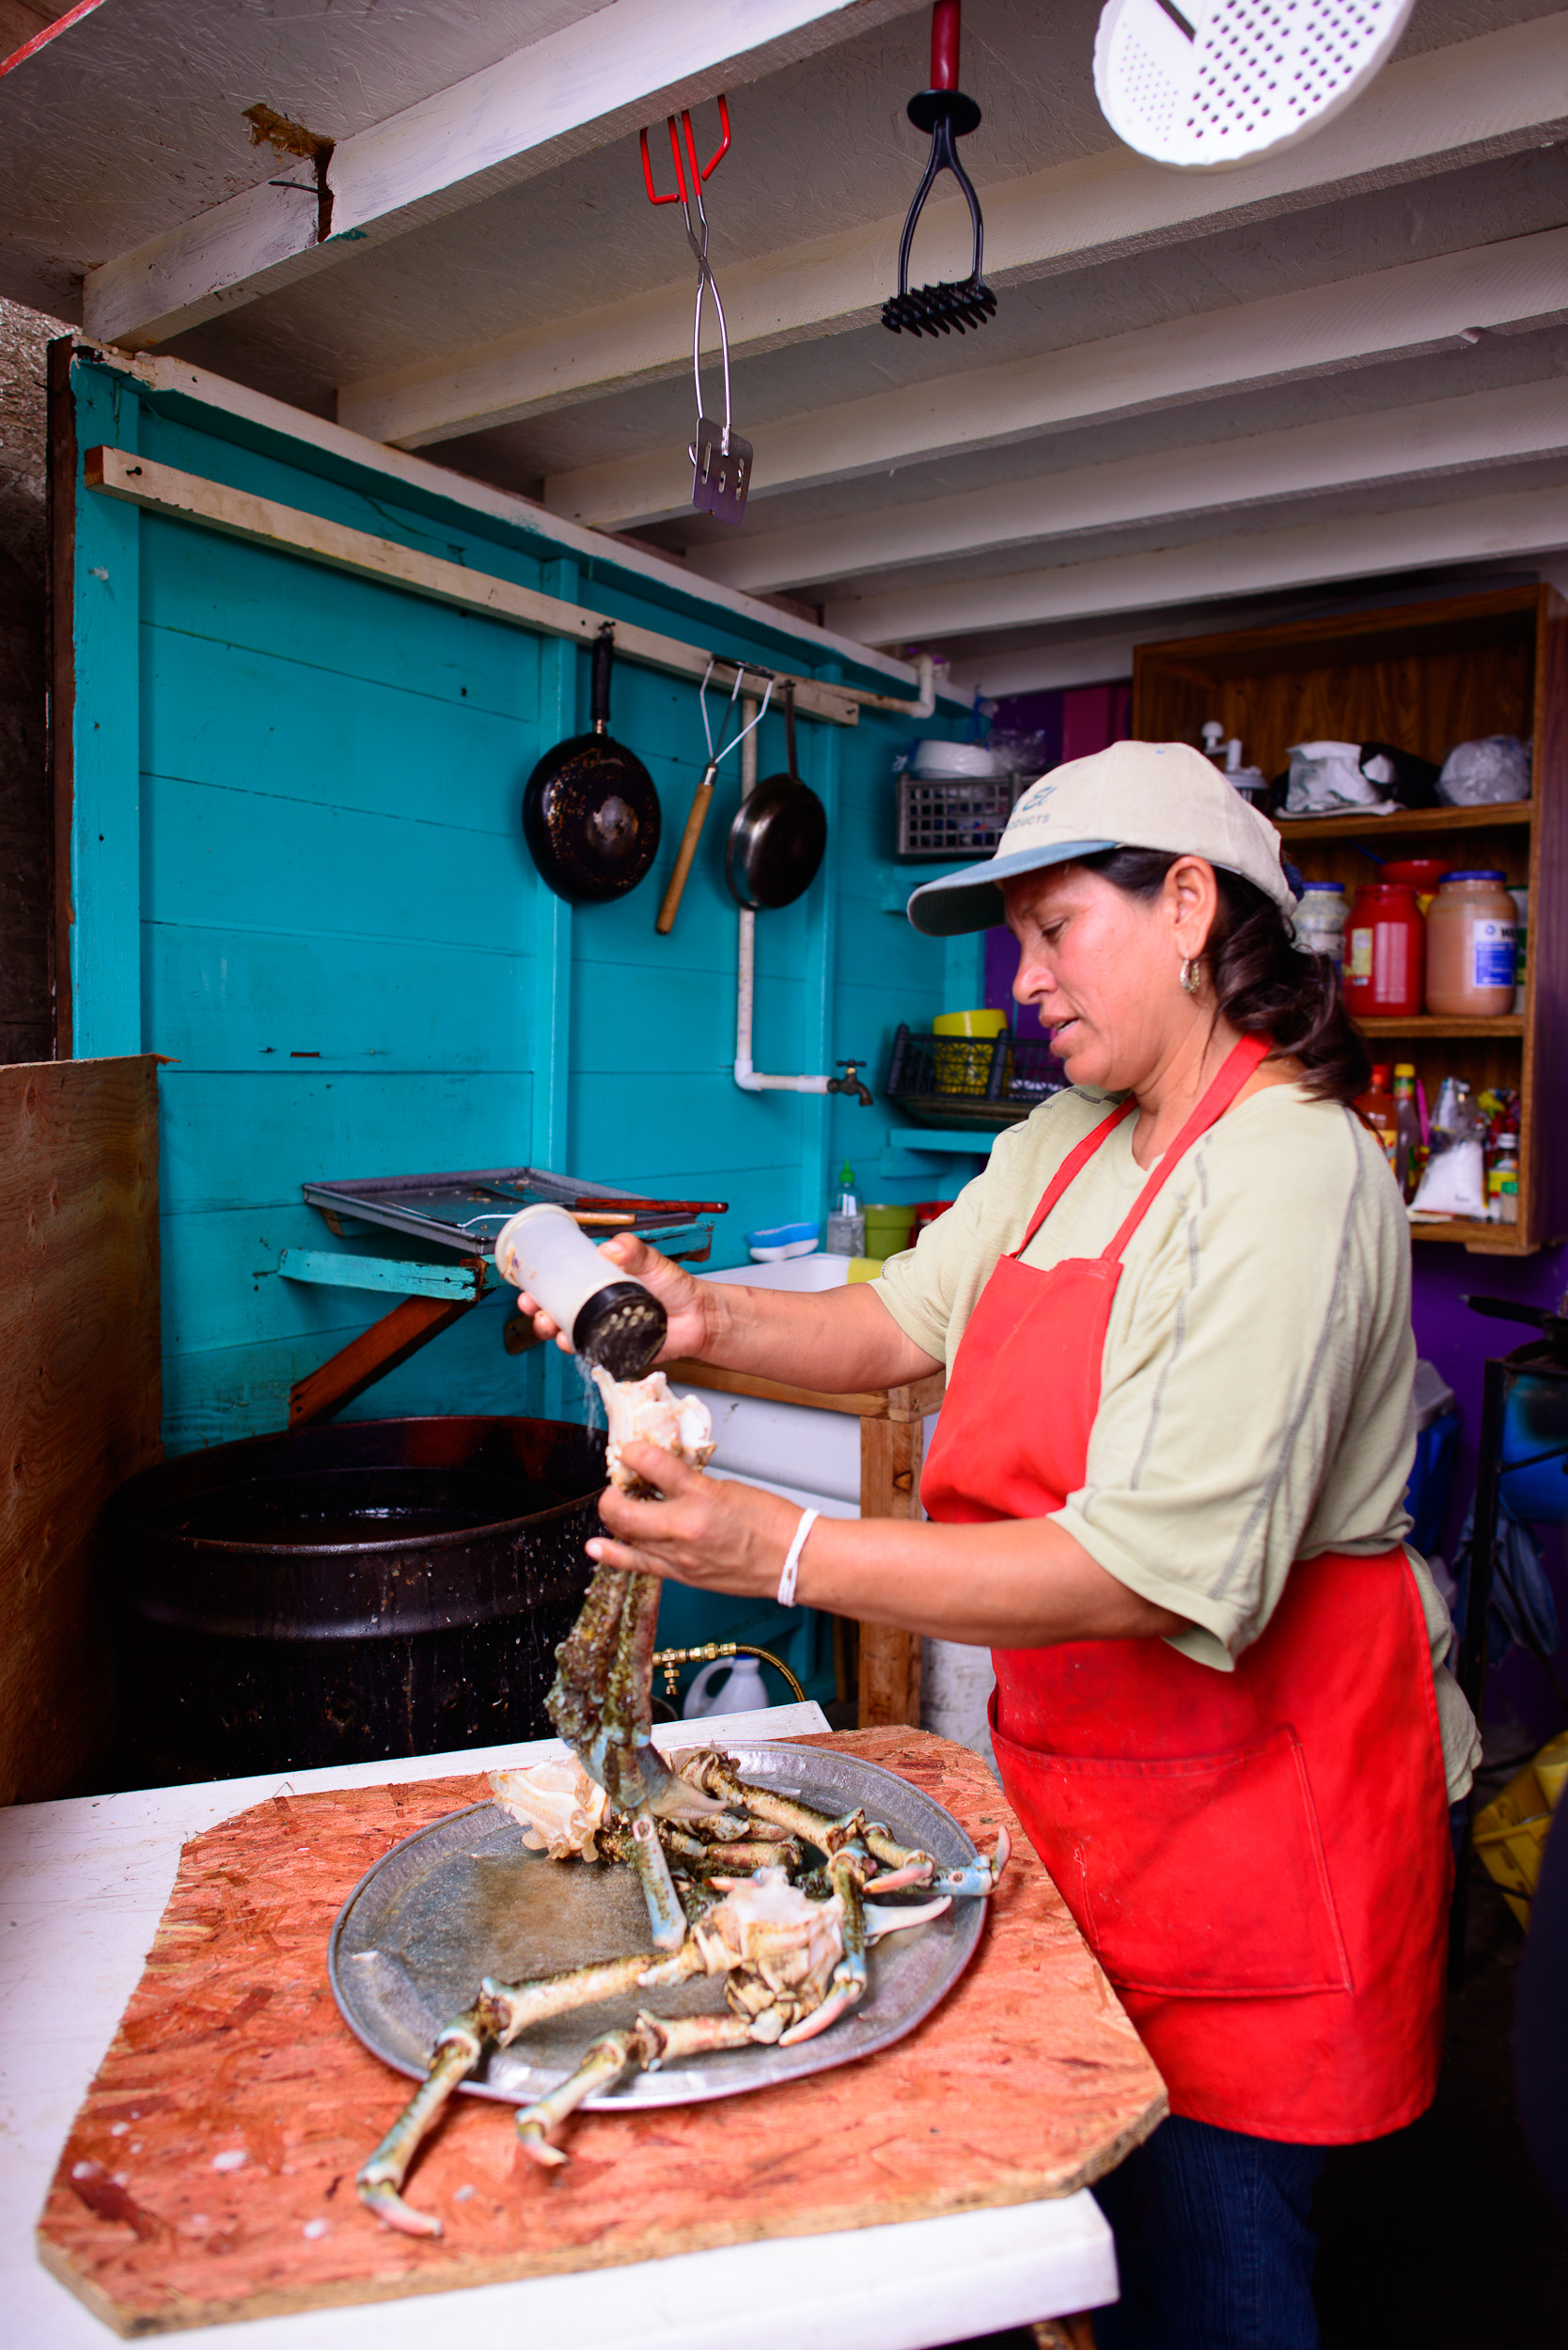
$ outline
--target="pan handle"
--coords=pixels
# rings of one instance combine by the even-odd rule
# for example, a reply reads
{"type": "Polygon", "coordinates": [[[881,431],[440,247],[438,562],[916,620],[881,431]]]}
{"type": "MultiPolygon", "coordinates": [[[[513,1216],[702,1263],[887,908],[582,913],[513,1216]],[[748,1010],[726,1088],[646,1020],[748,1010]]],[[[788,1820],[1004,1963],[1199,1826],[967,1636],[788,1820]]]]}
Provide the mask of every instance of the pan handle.
{"type": "Polygon", "coordinates": [[[610,713],[610,690],[614,653],[614,623],[604,621],[593,645],[591,680],[590,720],[594,732],[607,732],[610,713]]]}
{"type": "Polygon", "coordinates": [[[799,781],[796,755],[795,717],[795,684],[792,678],[785,681],[784,695],[784,709],[786,738],[786,766],[791,781],[799,781]]]}
{"type": "Polygon", "coordinates": [[[666,936],[673,927],[711,804],[717,763],[715,760],[710,761],[696,790],[674,866],[656,923],[656,932],[666,936]]]}

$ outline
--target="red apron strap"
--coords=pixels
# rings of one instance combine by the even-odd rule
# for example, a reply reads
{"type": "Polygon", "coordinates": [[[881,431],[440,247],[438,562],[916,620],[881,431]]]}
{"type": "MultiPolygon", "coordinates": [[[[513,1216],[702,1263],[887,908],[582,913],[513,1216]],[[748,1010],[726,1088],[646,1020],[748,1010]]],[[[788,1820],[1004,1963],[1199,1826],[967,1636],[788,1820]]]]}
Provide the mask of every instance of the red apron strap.
{"type": "Polygon", "coordinates": [[[1247,1035],[1241,1039],[1172,1144],[1168,1147],[1113,1240],[1103,1253],[1104,1260],[1118,1260],[1163,1186],[1191,1145],[1220,1119],[1272,1048],[1272,1039],[1247,1035]]]}
{"type": "Polygon", "coordinates": [[[1012,1255],[1019,1258],[1031,1241],[1049,1214],[1084,1166],[1114,1129],[1136,1110],[1137,1101],[1130,1095],[1083,1138],[1067,1156],[1047,1186],[1022,1242],[1012,1255]]]}

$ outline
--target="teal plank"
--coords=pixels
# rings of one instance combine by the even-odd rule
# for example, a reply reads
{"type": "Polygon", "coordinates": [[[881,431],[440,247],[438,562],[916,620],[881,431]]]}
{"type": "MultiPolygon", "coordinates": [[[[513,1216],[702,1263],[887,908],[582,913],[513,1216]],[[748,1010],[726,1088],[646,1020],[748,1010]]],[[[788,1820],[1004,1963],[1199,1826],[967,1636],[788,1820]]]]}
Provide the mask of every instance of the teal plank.
{"type": "Polygon", "coordinates": [[[482,1265],[478,1274],[465,1263],[440,1264],[396,1258],[295,1248],[280,1252],[277,1274],[288,1282],[380,1293],[384,1304],[387,1294],[469,1300],[496,1284],[493,1266],[482,1265]]]}
{"type": "Polygon", "coordinates": [[[340,807],[317,807],[270,797],[264,791],[224,790],[149,774],[144,778],[147,881],[143,912],[149,920],[427,942],[513,952],[527,946],[537,905],[537,879],[520,832],[515,839],[492,838],[451,826],[340,807]]]}
{"type": "Polygon", "coordinates": [[[527,1065],[530,1050],[526,993],[530,958],[524,945],[513,950],[228,927],[197,928],[149,922],[143,932],[144,1026],[150,1047],[175,1057],[183,1067],[276,1073],[306,1058],[324,1070],[483,1072],[527,1065]]]}
{"type": "Polygon", "coordinates": [[[140,520],[136,508],[89,493],[81,480],[81,452],[106,440],[134,450],[139,418],[136,400],[104,374],[72,368],[77,404],[78,473],[70,579],[61,586],[71,596],[74,688],[71,726],[70,872],[60,878],[68,889],[71,914],[70,969],[71,1050],[77,1058],[133,1054],[143,1050],[139,1013],[139,881],[142,853],[136,741],[140,520]]]}
{"type": "Polygon", "coordinates": [[[326,806],[344,806],[511,837],[518,829],[523,784],[555,728],[423,691],[407,676],[390,682],[347,678],[321,665],[146,626],[142,632],[143,763],[159,775],[326,806]]]}
{"type": "Polygon", "coordinates": [[[294,1064],[274,1076],[165,1069],[162,1085],[160,1194],[167,1213],[293,1204],[304,1182],[524,1163],[529,1122],[531,1073],[515,1071],[313,1074],[294,1064]]]}

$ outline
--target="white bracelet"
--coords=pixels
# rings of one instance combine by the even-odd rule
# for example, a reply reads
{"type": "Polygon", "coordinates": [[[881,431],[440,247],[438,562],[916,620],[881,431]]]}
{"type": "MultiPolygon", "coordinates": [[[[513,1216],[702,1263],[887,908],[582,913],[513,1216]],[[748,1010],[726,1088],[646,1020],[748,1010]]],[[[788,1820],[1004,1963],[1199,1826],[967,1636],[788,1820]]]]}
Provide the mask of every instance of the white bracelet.
{"type": "Polygon", "coordinates": [[[801,1556],[808,1534],[821,1513],[816,1509],[805,1509],[786,1556],[776,1595],[778,1606],[793,1607],[801,1556]]]}

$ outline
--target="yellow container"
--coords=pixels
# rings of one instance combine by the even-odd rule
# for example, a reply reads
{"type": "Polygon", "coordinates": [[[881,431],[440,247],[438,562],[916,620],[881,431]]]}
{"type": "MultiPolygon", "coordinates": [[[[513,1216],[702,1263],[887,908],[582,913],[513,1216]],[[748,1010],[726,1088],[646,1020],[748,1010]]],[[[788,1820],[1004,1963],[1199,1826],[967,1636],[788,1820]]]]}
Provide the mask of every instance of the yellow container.
{"type": "Polygon", "coordinates": [[[934,1054],[935,1091],[942,1093],[983,1096],[988,1090],[995,1040],[1007,1031],[1007,1015],[1000,1010],[980,1009],[940,1015],[933,1020],[933,1032],[938,1040],[934,1054]]]}
{"type": "Polygon", "coordinates": [[[1568,1772],[1568,1735],[1565,1731],[1552,1740],[1512,1779],[1502,1793],[1477,1815],[1473,1834],[1474,1848],[1521,1925],[1529,1928],[1530,1902],[1538,1881],[1544,1845],[1568,1772]]]}
{"type": "Polygon", "coordinates": [[[933,1031],[936,1036],[993,1039],[1006,1031],[1008,1021],[1006,1011],[988,1008],[938,1015],[933,1022],[933,1031]]]}

